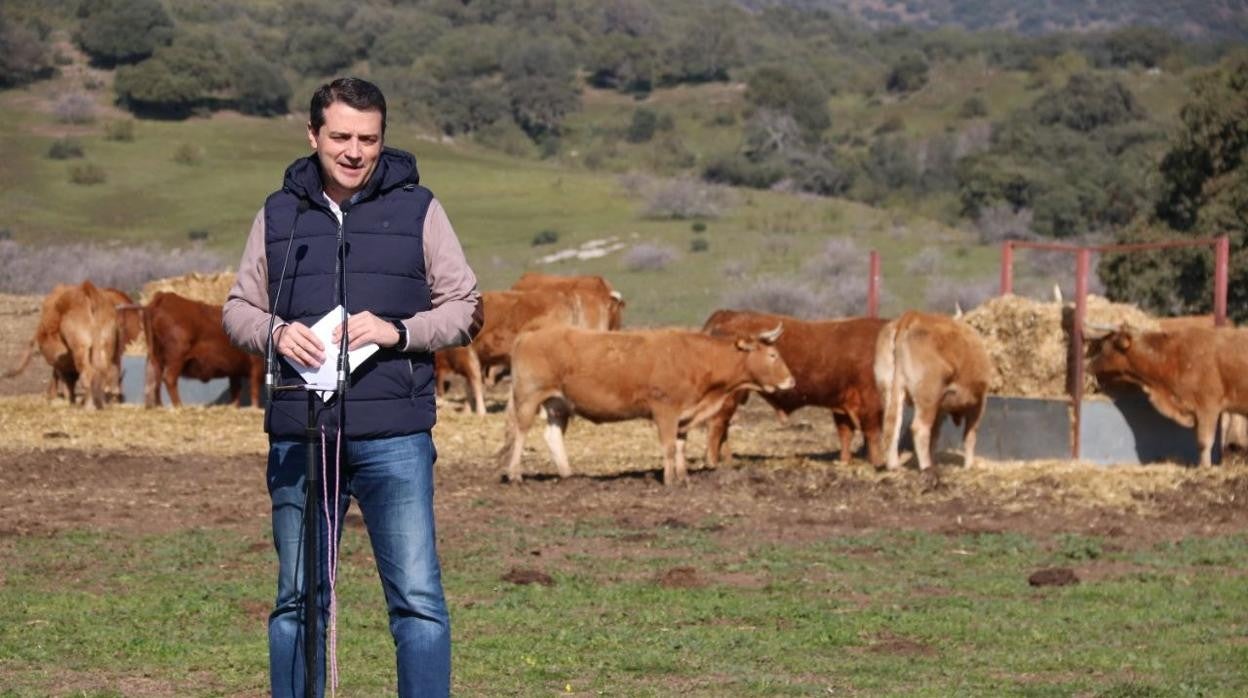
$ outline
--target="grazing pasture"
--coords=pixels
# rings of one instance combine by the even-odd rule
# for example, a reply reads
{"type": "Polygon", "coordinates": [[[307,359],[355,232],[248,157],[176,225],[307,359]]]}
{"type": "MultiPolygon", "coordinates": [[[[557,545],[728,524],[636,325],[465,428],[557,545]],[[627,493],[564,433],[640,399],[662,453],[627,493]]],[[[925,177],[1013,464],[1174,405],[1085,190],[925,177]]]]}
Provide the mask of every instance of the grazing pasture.
{"type": "MultiPolygon", "coordinates": [[[[735,461],[707,470],[702,433],[691,434],[692,471],[688,487],[662,487],[654,432],[645,421],[596,426],[575,419],[565,440],[579,476],[559,481],[539,439],[525,459],[526,483],[506,486],[492,456],[503,438],[502,388],[495,388],[484,420],[447,403],[436,428],[439,544],[453,621],[455,695],[1241,695],[1248,687],[1248,592],[1241,562],[1248,553],[1248,474],[1241,466],[1195,469],[1166,466],[1103,468],[1063,462],[991,463],[967,472],[948,454],[932,473],[876,471],[861,460],[839,466],[834,424],[819,411],[798,411],[783,428],[761,401],[750,401],[732,425],[735,461]]],[[[149,410],[127,405],[92,415],[33,395],[0,395],[0,575],[0,696],[259,696],[268,689],[264,626],[274,590],[259,410],[220,408],[149,410]]],[[[369,547],[353,509],[342,554],[339,652],[344,696],[386,695],[392,688],[392,652],[369,547]]]]}

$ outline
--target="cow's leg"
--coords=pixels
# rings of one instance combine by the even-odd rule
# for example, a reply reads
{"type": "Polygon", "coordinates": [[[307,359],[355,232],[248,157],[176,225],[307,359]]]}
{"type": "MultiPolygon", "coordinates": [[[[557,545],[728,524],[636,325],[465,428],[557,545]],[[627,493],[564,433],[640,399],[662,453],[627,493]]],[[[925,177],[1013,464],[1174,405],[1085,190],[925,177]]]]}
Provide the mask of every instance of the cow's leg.
{"type": "Polygon", "coordinates": [[[1200,460],[1200,466],[1212,466],[1212,450],[1216,436],[1216,432],[1219,420],[1219,411],[1214,411],[1202,411],[1197,413],[1195,426],[1197,441],[1201,453],[1200,460]]]}
{"type": "Polygon", "coordinates": [[[180,373],[180,368],[181,362],[175,362],[171,361],[165,367],[163,372],[164,384],[170,398],[171,405],[176,408],[181,406],[180,396],[178,390],[178,380],[180,373]]]}
{"type": "Polygon", "coordinates": [[[883,464],[883,455],[881,451],[881,441],[883,437],[881,425],[881,413],[874,410],[866,409],[860,423],[867,449],[868,459],[872,465],[877,467],[883,464]]]}
{"type": "Polygon", "coordinates": [[[975,452],[978,426],[982,418],[986,405],[986,396],[964,414],[965,421],[963,446],[964,456],[964,467],[971,468],[975,466],[975,452]]]}
{"type": "Polygon", "coordinates": [[[547,424],[544,436],[553,460],[561,478],[566,478],[572,475],[563,438],[567,428],[570,417],[570,409],[565,402],[557,398],[551,398],[542,403],[545,409],[547,424]]]}
{"type": "Polygon", "coordinates": [[[687,430],[681,429],[677,432],[675,443],[675,469],[677,481],[686,482],[688,477],[687,468],[687,464],[685,456],[685,450],[687,439],[687,430]]]}
{"type": "Polygon", "coordinates": [[[230,405],[238,409],[241,405],[242,385],[242,380],[241,376],[231,376],[229,379],[229,387],[230,405]]]}
{"type": "Polygon", "coordinates": [[[161,361],[153,353],[153,348],[149,345],[145,371],[144,402],[146,408],[158,407],[162,404],[161,393],[161,376],[163,369],[161,361]]]}
{"type": "Polygon", "coordinates": [[[723,458],[731,456],[726,444],[730,423],[739,406],[745,402],[749,393],[741,393],[731,395],[725,398],[719,410],[708,420],[707,431],[707,445],[706,460],[712,466],[718,466],[723,458]]]}
{"type": "Polygon", "coordinates": [[[920,470],[927,470],[932,466],[931,437],[932,427],[939,415],[939,409],[929,403],[914,400],[914,414],[911,425],[911,429],[915,452],[920,470]]]}
{"type": "Polygon", "coordinates": [[[653,417],[656,425],[663,454],[664,468],[664,485],[669,486],[676,482],[676,471],[675,467],[677,434],[679,427],[679,414],[674,411],[655,411],[653,417]]]}
{"type": "Polygon", "coordinates": [[[931,426],[929,440],[930,438],[930,462],[935,463],[941,430],[947,414],[943,411],[938,411],[936,414],[931,426]]]}
{"type": "Polygon", "coordinates": [[[485,390],[480,361],[475,351],[469,346],[467,350],[468,356],[466,382],[466,387],[475,408],[475,414],[482,416],[486,415],[484,396],[485,390]]]}
{"type": "Polygon", "coordinates": [[[509,429],[504,446],[503,455],[507,462],[506,472],[508,481],[514,483],[521,482],[520,462],[522,457],[525,437],[541,404],[540,396],[527,396],[520,400],[516,399],[516,386],[513,384],[507,407],[507,423],[509,429]]]}
{"type": "Polygon", "coordinates": [[[851,449],[854,431],[854,426],[852,420],[846,415],[833,410],[832,416],[837,431],[839,444],[839,464],[846,465],[850,463],[852,456],[851,449]]]}

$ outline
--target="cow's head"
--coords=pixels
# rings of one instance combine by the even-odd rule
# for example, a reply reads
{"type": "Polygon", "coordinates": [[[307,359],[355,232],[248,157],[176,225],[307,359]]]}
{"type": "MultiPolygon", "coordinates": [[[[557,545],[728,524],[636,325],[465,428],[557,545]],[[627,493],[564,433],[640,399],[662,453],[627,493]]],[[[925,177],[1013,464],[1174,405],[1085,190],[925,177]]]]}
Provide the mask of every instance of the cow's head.
{"type": "Polygon", "coordinates": [[[622,295],[617,291],[611,291],[610,295],[608,315],[608,329],[613,330],[619,330],[622,324],[622,313],[626,303],[622,295]]]}
{"type": "Polygon", "coordinates": [[[1089,368],[1103,388],[1126,382],[1130,382],[1128,378],[1132,373],[1132,350],[1138,343],[1137,331],[1125,323],[1118,328],[1094,325],[1085,325],[1084,336],[1088,344],[1089,368]]]}
{"type": "Polygon", "coordinates": [[[740,338],[736,340],[736,347],[741,351],[747,352],[746,365],[752,384],[764,392],[772,392],[791,389],[796,386],[796,381],[774,345],[783,331],[782,324],[773,329],[748,338],[740,338]]]}

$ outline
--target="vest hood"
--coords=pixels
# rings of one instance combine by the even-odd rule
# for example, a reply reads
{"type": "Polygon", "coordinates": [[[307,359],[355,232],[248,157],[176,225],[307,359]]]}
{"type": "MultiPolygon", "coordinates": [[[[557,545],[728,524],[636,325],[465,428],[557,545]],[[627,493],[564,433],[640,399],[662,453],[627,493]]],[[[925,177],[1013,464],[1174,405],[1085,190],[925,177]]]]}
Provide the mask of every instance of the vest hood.
{"type": "MultiPolygon", "coordinates": [[[[420,180],[415,157],[411,153],[385,146],[379,156],[376,167],[368,182],[357,197],[359,201],[398,187],[419,184],[420,180]]],[[[297,159],[284,172],[283,189],[310,202],[320,203],[322,199],[323,182],[316,152],[308,156],[297,159]]]]}

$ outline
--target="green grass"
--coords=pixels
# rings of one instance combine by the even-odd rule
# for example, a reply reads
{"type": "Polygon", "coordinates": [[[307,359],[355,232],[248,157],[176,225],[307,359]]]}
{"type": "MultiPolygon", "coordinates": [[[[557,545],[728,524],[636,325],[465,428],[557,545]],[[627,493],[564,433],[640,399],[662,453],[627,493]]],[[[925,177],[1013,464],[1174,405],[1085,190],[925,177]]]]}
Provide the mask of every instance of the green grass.
{"type": "MultiPolygon", "coordinates": [[[[466,537],[442,547],[447,591],[452,606],[456,695],[548,695],[565,691],[627,695],[952,695],[1242,695],[1248,688],[1248,589],[1236,570],[1248,547],[1245,536],[1182,540],[1128,552],[1112,552],[1099,538],[1067,535],[1045,542],[1014,533],[952,537],[905,530],[793,543],[724,544],[706,526],[660,530],[640,543],[607,519],[542,526],[500,520],[492,537],[466,537]],[[545,562],[556,586],[514,586],[499,580],[513,560],[564,545],[582,551],[545,562]],[[1036,567],[1094,563],[1116,571],[1072,587],[1035,589],[1025,579],[1036,567]],[[705,586],[669,589],[656,581],[677,566],[694,567],[705,586]]],[[[271,596],[272,557],[261,532],[193,531],[147,538],[77,533],[42,539],[15,539],[6,544],[6,583],[0,587],[0,674],[8,696],[43,696],[75,677],[140,677],[177,688],[180,696],[262,691],[267,679],[263,615],[271,596]]],[[[340,583],[340,656],[346,697],[386,694],[392,684],[393,661],[380,592],[359,530],[346,535],[340,583]]]]}

